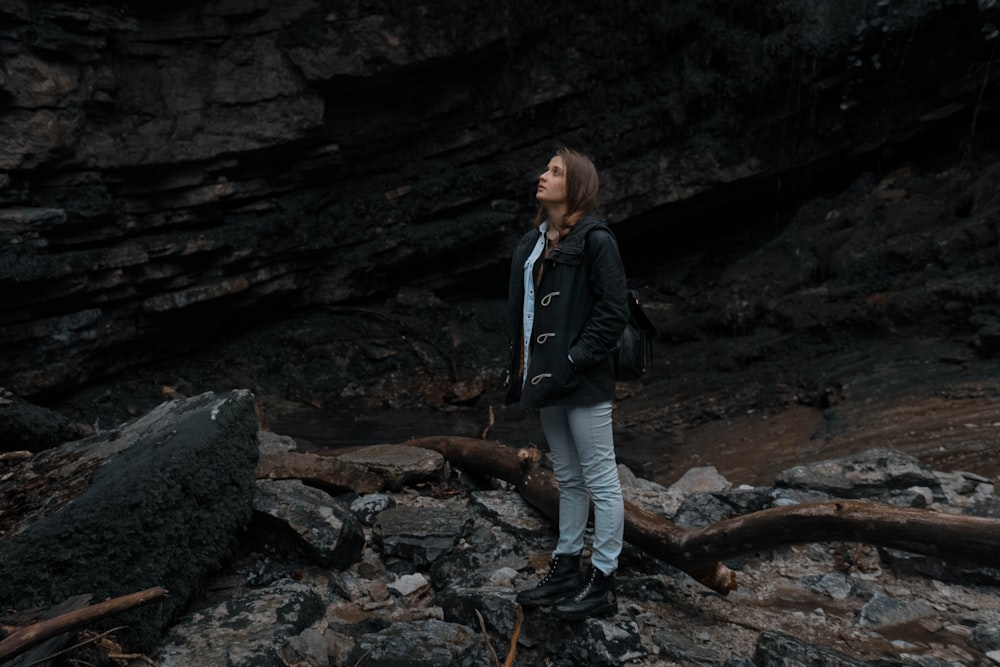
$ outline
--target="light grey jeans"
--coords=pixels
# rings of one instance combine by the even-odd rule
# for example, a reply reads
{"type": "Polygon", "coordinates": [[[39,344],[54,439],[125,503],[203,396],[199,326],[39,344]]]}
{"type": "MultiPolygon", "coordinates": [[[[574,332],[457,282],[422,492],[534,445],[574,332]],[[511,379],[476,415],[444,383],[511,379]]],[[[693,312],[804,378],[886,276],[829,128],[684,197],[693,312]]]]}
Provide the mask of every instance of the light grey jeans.
{"type": "Polygon", "coordinates": [[[592,499],[594,506],[594,535],[591,559],[592,565],[606,574],[616,571],[623,541],[624,523],[624,506],[614,449],[612,425],[612,407],[610,401],[591,406],[577,407],[552,406],[540,408],[540,419],[551,453],[554,474],[559,486],[559,538],[554,554],[577,554],[581,552],[592,499]]]}

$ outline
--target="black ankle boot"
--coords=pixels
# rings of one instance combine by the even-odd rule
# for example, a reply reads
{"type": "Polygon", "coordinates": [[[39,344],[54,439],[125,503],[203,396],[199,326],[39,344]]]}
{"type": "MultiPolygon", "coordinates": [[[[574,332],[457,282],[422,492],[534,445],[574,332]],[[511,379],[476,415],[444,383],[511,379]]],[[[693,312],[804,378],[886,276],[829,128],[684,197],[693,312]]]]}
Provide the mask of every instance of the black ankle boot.
{"type": "Polygon", "coordinates": [[[525,607],[533,607],[550,605],[576,590],[582,585],[582,579],[580,569],[580,555],[554,554],[548,572],[538,583],[534,588],[519,592],[516,597],[517,602],[525,607]]]}
{"type": "Polygon", "coordinates": [[[553,607],[552,612],[554,616],[567,620],[582,620],[589,617],[602,616],[609,616],[617,613],[618,608],[615,590],[615,576],[613,572],[606,575],[598,569],[591,566],[588,576],[582,587],[571,596],[564,599],[553,607]]]}

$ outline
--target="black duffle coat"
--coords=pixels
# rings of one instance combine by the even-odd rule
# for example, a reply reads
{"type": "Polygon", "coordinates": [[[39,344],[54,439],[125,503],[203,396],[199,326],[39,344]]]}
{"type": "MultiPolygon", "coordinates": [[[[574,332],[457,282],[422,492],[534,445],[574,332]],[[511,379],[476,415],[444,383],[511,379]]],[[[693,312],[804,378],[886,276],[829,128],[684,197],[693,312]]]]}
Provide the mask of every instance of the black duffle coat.
{"type": "Polygon", "coordinates": [[[608,226],[593,216],[584,216],[572,228],[570,232],[547,256],[535,261],[546,263],[535,291],[534,322],[530,344],[529,365],[523,375],[523,333],[524,265],[540,235],[536,228],[525,234],[516,246],[512,258],[508,300],[511,350],[507,379],[506,404],[518,403],[526,407],[543,407],[548,405],[587,406],[614,399],[614,381],[611,351],[618,342],[628,318],[626,278],[616,239],[608,226]]]}

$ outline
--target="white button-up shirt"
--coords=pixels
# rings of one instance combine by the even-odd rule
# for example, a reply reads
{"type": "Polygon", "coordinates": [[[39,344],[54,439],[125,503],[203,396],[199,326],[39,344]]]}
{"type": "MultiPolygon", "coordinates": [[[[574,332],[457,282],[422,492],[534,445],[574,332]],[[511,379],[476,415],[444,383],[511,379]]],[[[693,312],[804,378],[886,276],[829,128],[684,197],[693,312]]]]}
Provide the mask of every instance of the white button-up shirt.
{"type": "Polygon", "coordinates": [[[548,224],[546,220],[539,227],[539,237],[530,255],[525,261],[523,266],[524,276],[524,293],[522,319],[524,336],[523,341],[523,353],[524,365],[522,378],[522,386],[526,380],[530,359],[530,343],[532,334],[535,299],[534,272],[533,268],[535,263],[542,254],[545,246],[545,234],[548,228],[548,224]]]}

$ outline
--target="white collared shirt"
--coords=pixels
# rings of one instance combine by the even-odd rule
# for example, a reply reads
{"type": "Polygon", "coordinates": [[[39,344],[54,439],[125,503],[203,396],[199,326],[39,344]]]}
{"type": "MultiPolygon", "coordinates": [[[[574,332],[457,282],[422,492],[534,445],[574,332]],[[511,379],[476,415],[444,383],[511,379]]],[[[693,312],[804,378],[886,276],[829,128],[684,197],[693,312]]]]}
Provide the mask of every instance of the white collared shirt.
{"type": "Polygon", "coordinates": [[[526,380],[530,359],[530,343],[532,334],[535,299],[534,272],[534,264],[543,253],[545,246],[545,234],[548,228],[548,224],[546,220],[538,227],[539,237],[531,253],[525,261],[523,266],[524,276],[524,292],[522,318],[524,336],[523,337],[523,353],[524,365],[522,373],[522,386],[526,380]]]}

